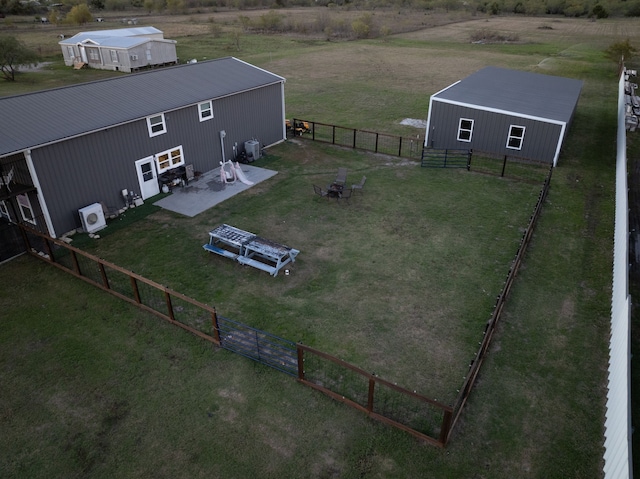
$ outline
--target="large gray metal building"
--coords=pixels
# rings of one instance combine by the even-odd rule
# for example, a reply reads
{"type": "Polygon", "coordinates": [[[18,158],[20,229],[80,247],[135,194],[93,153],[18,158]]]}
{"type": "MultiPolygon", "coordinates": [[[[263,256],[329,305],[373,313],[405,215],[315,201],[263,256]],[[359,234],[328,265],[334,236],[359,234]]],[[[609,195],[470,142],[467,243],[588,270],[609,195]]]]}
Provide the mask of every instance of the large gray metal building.
{"type": "Polygon", "coordinates": [[[0,216],[15,222],[26,222],[56,237],[81,226],[78,210],[90,204],[123,205],[122,190],[127,189],[146,199],[160,192],[159,175],[189,164],[197,171],[206,172],[218,167],[223,158],[232,158],[235,144],[242,146],[246,140],[257,140],[262,148],[285,140],[284,78],[235,58],[230,57],[215,60],[171,67],[55,89],[8,97],[0,99],[0,216]]]}
{"type": "Polygon", "coordinates": [[[582,81],[578,80],[495,67],[487,67],[431,96],[424,144],[425,148],[448,149],[471,149],[499,156],[509,156],[551,163],[555,166],[576,108],[582,87],[582,81]]]}

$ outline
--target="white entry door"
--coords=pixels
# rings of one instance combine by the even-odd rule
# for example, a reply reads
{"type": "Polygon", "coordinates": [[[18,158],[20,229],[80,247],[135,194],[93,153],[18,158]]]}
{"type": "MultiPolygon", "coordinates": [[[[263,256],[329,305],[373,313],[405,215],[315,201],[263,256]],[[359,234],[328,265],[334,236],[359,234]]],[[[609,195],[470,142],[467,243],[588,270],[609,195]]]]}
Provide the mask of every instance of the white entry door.
{"type": "Polygon", "coordinates": [[[160,190],[155,167],[155,162],[153,156],[152,156],[135,161],[142,199],[146,199],[159,194],[160,190]]]}

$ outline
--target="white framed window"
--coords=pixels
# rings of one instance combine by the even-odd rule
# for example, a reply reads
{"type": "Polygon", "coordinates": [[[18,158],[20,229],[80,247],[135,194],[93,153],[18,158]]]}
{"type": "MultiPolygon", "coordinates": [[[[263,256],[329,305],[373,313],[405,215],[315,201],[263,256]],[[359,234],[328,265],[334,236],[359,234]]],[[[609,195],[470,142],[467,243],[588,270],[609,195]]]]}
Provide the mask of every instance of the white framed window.
{"type": "Polygon", "coordinates": [[[110,56],[112,63],[118,63],[118,52],[115,50],[110,50],[110,56]]]}
{"type": "Polygon", "coordinates": [[[471,119],[460,118],[457,139],[458,141],[471,142],[472,135],[473,131],[474,121],[475,120],[471,119]]]}
{"type": "Polygon", "coordinates": [[[166,133],[166,126],[164,114],[161,114],[153,116],[147,118],[147,124],[150,138],[162,134],[166,133]]]}
{"type": "Polygon", "coordinates": [[[10,220],[10,216],[9,211],[7,205],[5,201],[0,201],[0,217],[3,217],[10,220]]]}
{"type": "Polygon", "coordinates": [[[510,128],[506,146],[506,148],[510,149],[521,150],[524,137],[525,133],[525,126],[511,125],[510,128]]]}
{"type": "Polygon", "coordinates": [[[152,50],[148,49],[146,51],[146,58],[149,62],[150,61],[152,60],[152,56],[151,51],[152,50]]]}
{"type": "Polygon", "coordinates": [[[155,156],[156,162],[158,169],[158,173],[162,173],[168,170],[179,166],[184,165],[185,161],[184,159],[182,146],[181,145],[166,151],[160,153],[155,156]]]}
{"type": "Polygon", "coordinates": [[[96,62],[100,60],[98,51],[96,50],[98,49],[90,48],[92,49],[87,48],[87,49],[89,60],[96,62]]]}
{"type": "Polygon", "coordinates": [[[212,119],[215,116],[213,115],[212,102],[208,101],[198,104],[198,108],[199,116],[201,122],[204,121],[212,119]]]}
{"type": "Polygon", "coordinates": [[[20,194],[16,196],[16,197],[20,211],[22,217],[24,221],[34,224],[36,224],[35,217],[28,196],[25,194],[20,194]]]}
{"type": "Polygon", "coordinates": [[[68,54],[70,59],[74,59],[75,57],[74,49],[73,46],[67,46],[67,48],[68,54]]]}

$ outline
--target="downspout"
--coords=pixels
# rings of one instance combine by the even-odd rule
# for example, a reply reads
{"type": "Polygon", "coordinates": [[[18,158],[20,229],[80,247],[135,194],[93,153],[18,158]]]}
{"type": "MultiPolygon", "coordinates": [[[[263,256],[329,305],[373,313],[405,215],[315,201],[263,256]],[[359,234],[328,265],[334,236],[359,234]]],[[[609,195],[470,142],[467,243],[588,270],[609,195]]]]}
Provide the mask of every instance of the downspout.
{"type": "Polygon", "coordinates": [[[29,149],[24,151],[24,155],[31,178],[32,182],[36,189],[36,196],[46,223],[50,236],[54,238],[57,238],[48,208],[42,192],[41,186],[31,157],[31,150],[29,149]]]}

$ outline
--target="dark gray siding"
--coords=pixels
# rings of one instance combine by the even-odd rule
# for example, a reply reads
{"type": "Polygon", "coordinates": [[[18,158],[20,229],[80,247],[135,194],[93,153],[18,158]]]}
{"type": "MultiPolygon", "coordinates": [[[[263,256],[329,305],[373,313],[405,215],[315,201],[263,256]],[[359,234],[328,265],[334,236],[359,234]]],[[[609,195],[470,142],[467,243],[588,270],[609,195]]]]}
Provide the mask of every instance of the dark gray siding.
{"type": "Polygon", "coordinates": [[[254,138],[263,146],[283,140],[283,103],[281,83],[260,88],[218,99],[213,101],[214,119],[200,122],[197,105],[165,113],[167,133],[150,138],[145,119],[32,150],[32,158],[57,236],[81,226],[77,209],[96,202],[104,202],[110,207],[119,208],[124,205],[120,190],[125,189],[139,193],[139,185],[134,161],[183,145],[185,164],[193,164],[195,170],[205,172],[218,167],[222,157],[219,131],[226,130],[224,142],[226,159],[232,159],[234,141],[240,146],[247,140],[254,138]]]}
{"type": "Polygon", "coordinates": [[[466,107],[437,101],[433,101],[430,121],[429,146],[436,148],[452,148],[474,149],[500,155],[514,156],[552,163],[554,159],[558,145],[561,140],[562,125],[541,121],[466,107]],[[511,125],[525,126],[525,135],[521,150],[510,149],[506,148],[507,139],[511,125]],[[462,118],[474,120],[474,128],[471,142],[462,142],[457,140],[459,121],[462,118]]]}

